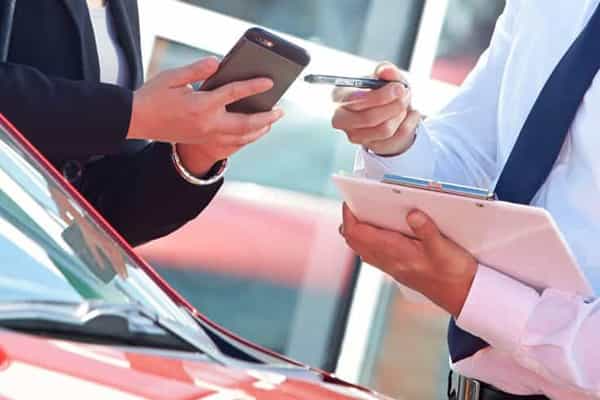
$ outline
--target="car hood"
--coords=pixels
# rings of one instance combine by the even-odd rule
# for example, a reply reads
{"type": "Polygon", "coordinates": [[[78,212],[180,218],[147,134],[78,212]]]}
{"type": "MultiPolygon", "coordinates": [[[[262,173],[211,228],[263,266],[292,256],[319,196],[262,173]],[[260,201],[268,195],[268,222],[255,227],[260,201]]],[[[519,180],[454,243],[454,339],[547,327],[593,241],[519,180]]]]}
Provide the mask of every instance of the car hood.
{"type": "Polygon", "coordinates": [[[86,344],[78,342],[45,338],[7,331],[0,331],[0,399],[30,399],[54,396],[64,398],[109,399],[201,399],[224,400],[280,399],[366,399],[384,399],[384,397],[348,385],[325,383],[325,376],[293,367],[245,369],[225,367],[202,358],[175,352],[86,344]]]}

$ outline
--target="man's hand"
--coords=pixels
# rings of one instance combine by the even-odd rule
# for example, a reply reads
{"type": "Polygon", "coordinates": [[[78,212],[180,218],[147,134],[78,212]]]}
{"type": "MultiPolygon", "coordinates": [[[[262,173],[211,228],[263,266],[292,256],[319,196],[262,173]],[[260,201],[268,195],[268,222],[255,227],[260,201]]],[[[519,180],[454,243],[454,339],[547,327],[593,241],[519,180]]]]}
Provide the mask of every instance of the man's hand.
{"type": "Polygon", "coordinates": [[[357,220],[345,203],[342,211],[344,221],[341,231],[349,246],[360,255],[363,260],[387,273],[399,282],[423,294],[455,317],[459,315],[465,302],[477,270],[478,264],[474,257],[459,246],[442,235],[432,220],[421,211],[414,211],[409,214],[407,221],[414,233],[415,239],[409,238],[399,233],[380,229],[357,220]]]}
{"type": "MultiPolygon", "coordinates": [[[[402,84],[393,83],[372,91],[358,91],[338,90],[334,91],[334,99],[341,103],[334,115],[332,122],[333,127],[344,131],[347,135],[350,142],[361,145],[380,155],[389,156],[401,154],[409,148],[414,141],[416,128],[421,118],[420,114],[411,108],[411,92],[402,84]]],[[[376,69],[375,76],[381,79],[407,81],[400,70],[390,63],[382,63],[376,69]]]]}
{"type": "Polygon", "coordinates": [[[219,64],[217,60],[211,57],[181,68],[171,70],[160,73],[135,92],[131,119],[127,139],[143,139],[185,144],[201,144],[217,135],[222,135],[246,137],[269,127],[281,117],[281,112],[276,110],[261,113],[249,114],[230,113],[226,110],[226,106],[241,99],[265,92],[272,88],[273,83],[270,79],[260,78],[231,83],[211,91],[195,91],[190,87],[191,83],[205,80],[217,71],[219,64]]]}

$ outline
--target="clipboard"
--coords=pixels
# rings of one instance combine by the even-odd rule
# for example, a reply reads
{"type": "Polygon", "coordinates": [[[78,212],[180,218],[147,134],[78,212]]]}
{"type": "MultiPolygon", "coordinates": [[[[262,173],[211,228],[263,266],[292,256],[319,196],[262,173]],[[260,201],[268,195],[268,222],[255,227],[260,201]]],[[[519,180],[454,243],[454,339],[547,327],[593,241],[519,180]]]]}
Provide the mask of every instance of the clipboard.
{"type": "Polygon", "coordinates": [[[549,212],[542,208],[520,205],[496,200],[491,193],[479,189],[429,181],[418,178],[396,177],[387,174],[384,182],[355,176],[335,174],[332,178],[349,207],[359,220],[382,228],[399,232],[409,236],[414,236],[406,221],[407,214],[414,209],[422,210],[434,220],[443,234],[467,250],[482,264],[512,277],[538,290],[552,288],[589,296],[593,295],[593,290],[586,278],[549,212]]]}

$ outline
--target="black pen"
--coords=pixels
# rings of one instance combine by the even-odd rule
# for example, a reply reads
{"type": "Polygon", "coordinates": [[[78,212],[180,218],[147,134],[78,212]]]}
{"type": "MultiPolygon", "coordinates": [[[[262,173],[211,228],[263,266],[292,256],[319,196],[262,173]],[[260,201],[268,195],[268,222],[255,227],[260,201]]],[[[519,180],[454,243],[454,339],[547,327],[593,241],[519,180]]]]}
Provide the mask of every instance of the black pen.
{"type": "Polygon", "coordinates": [[[390,81],[371,78],[360,78],[325,75],[318,75],[312,74],[304,77],[304,82],[315,84],[326,84],[338,87],[348,87],[362,89],[378,89],[390,83],[401,83],[407,90],[409,87],[408,83],[404,81],[398,81],[394,80],[390,81]]]}

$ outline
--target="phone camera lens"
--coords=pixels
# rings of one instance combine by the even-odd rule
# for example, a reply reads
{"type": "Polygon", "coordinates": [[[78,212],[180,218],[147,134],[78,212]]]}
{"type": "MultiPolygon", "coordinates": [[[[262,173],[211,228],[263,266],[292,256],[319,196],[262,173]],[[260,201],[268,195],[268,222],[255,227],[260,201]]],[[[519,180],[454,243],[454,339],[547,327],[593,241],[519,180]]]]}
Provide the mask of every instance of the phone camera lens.
{"type": "Polygon", "coordinates": [[[267,47],[272,48],[274,45],[274,43],[270,40],[263,38],[259,38],[259,42],[263,45],[267,47]]]}

